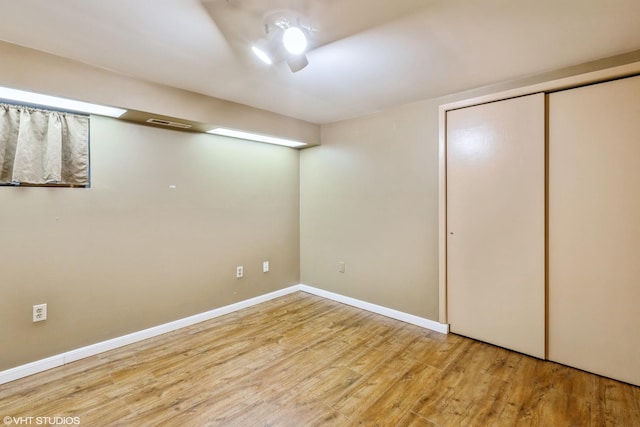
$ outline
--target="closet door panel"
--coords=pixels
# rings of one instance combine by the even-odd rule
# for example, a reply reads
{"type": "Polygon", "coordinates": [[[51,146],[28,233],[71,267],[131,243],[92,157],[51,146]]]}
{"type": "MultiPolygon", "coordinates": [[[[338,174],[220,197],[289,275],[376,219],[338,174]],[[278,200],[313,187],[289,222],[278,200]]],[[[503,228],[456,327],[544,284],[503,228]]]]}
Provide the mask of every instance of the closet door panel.
{"type": "Polygon", "coordinates": [[[630,78],[549,94],[549,359],[640,386],[640,77],[630,78]]]}
{"type": "Polygon", "coordinates": [[[545,357],[545,224],[545,101],[543,93],[480,105],[447,112],[447,291],[448,321],[453,332],[541,358],[545,357]]]}

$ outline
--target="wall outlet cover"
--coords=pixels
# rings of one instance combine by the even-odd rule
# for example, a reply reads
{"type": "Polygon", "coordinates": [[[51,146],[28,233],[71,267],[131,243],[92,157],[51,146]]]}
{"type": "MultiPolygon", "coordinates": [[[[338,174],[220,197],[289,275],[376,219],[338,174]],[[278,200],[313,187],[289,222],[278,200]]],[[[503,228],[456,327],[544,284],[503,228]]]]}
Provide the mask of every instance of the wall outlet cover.
{"type": "Polygon", "coordinates": [[[32,316],[33,318],[33,322],[38,322],[42,321],[47,320],[47,304],[39,304],[33,306],[32,316]]]}

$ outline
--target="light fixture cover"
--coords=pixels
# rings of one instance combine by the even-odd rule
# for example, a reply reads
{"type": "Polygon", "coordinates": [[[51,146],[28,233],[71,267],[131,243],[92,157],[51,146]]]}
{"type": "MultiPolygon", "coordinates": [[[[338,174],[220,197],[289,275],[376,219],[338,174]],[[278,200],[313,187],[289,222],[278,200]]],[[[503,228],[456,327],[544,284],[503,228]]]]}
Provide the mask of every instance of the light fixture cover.
{"type": "Polygon", "coordinates": [[[18,102],[26,104],[57,108],[58,109],[105,116],[117,118],[123,115],[127,110],[90,103],[52,96],[26,91],[13,89],[4,87],[0,87],[0,99],[18,102]]]}
{"type": "Polygon", "coordinates": [[[255,44],[257,45],[252,46],[252,50],[255,55],[262,61],[267,64],[271,65],[273,62],[272,58],[270,56],[267,52],[260,44],[255,44]]]}
{"type": "Polygon", "coordinates": [[[302,54],[307,49],[308,43],[306,36],[302,29],[298,27],[293,26],[286,29],[283,34],[282,41],[285,48],[289,53],[296,55],[302,54]]]}
{"type": "Polygon", "coordinates": [[[224,128],[216,128],[207,132],[207,133],[224,136],[260,142],[285,146],[295,148],[301,147],[308,144],[298,141],[292,140],[258,134],[247,132],[224,128]]]}
{"type": "Polygon", "coordinates": [[[291,72],[295,73],[301,70],[306,67],[309,63],[307,57],[303,53],[299,55],[292,55],[287,58],[287,63],[291,71],[291,72]]]}

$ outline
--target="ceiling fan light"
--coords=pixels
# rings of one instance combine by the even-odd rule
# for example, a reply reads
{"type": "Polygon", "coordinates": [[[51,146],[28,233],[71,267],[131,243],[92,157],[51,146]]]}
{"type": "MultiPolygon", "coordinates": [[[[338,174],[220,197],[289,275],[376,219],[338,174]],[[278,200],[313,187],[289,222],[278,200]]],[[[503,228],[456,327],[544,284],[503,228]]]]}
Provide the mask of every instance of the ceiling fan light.
{"type": "Polygon", "coordinates": [[[303,53],[299,55],[293,55],[287,58],[287,63],[291,71],[291,72],[295,73],[303,69],[309,64],[308,59],[303,53]]]}
{"type": "Polygon", "coordinates": [[[290,27],[285,30],[282,38],[285,49],[290,53],[296,55],[302,54],[306,49],[308,44],[307,39],[304,33],[300,28],[296,27],[290,27]]]}
{"type": "Polygon", "coordinates": [[[267,52],[263,49],[261,48],[256,45],[255,44],[252,48],[253,53],[262,61],[267,64],[271,65],[273,62],[271,58],[267,52]]]}

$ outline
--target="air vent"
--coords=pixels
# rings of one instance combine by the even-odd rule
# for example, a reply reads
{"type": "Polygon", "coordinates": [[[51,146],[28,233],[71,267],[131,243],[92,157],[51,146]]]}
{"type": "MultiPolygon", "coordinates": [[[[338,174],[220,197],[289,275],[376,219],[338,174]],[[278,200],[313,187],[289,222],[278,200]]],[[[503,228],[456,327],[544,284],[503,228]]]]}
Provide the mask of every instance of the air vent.
{"type": "Polygon", "coordinates": [[[172,127],[176,128],[187,129],[192,127],[192,125],[184,123],[180,123],[166,120],[153,118],[150,118],[146,120],[147,123],[159,125],[164,126],[172,127]]]}

